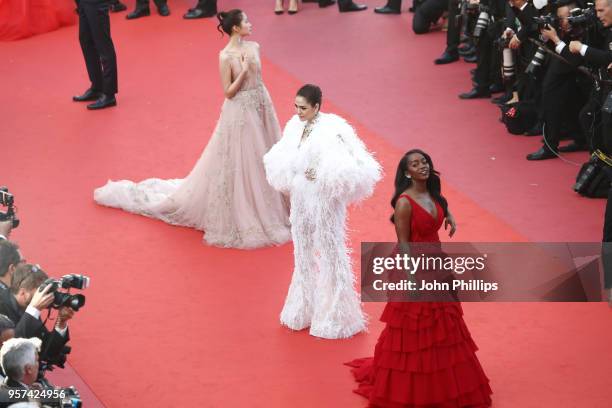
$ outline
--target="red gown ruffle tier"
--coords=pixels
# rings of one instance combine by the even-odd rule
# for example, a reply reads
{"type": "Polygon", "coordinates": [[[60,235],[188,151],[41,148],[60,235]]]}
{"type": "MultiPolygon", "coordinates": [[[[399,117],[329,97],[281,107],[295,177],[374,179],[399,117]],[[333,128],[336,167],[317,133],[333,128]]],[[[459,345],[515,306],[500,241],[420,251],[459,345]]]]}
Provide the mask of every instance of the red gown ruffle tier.
{"type": "Polygon", "coordinates": [[[58,29],[63,26],[75,24],[77,17],[76,10],[76,3],[72,0],[0,0],[0,41],[9,41],[18,40],[58,29]]]}
{"type": "Polygon", "coordinates": [[[488,407],[491,403],[489,381],[475,355],[477,348],[463,320],[461,306],[457,303],[388,303],[380,320],[388,324],[380,336],[376,346],[374,358],[358,359],[346,364],[352,367],[355,378],[360,384],[356,392],[369,399],[372,407],[399,408],[473,408],[488,407]]]}
{"type": "MultiPolygon", "coordinates": [[[[380,319],[386,325],[377,342],[373,358],[358,359],[348,363],[359,385],[355,392],[368,398],[372,407],[395,408],[481,408],[490,406],[492,391],[487,378],[475,354],[477,348],[463,319],[463,311],[459,302],[388,302],[380,319]]],[[[440,242],[437,232],[443,223],[443,208],[436,202],[437,213],[435,218],[409,196],[401,195],[412,203],[411,242],[440,242]]]]}

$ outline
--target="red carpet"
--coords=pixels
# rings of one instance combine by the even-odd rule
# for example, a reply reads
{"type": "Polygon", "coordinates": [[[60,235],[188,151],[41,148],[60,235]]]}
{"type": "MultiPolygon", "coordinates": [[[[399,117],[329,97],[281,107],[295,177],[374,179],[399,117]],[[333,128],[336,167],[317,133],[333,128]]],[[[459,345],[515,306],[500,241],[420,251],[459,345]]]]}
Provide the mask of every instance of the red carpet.
{"type": "MultiPolygon", "coordinates": [[[[112,29],[118,54],[120,89],[117,108],[92,113],[69,97],[85,89],[88,82],[74,26],[18,42],[1,43],[0,141],[3,151],[0,184],[8,184],[15,194],[23,225],[13,234],[28,260],[41,264],[50,274],[83,273],[93,277],[85,307],[71,323],[73,353],[68,357],[73,368],[107,407],[365,407],[365,400],[351,392],[355,385],[343,361],[371,354],[381,326],[377,320],[383,305],[365,305],[371,317],[370,333],[343,341],[323,341],[279,327],[278,318],[292,271],[292,245],[254,251],[224,250],[203,246],[200,233],[94,205],[91,192],[110,178],[181,177],[187,173],[201,153],[215,124],[223,97],[219,84],[217,52],[224,44],[212,20],[184,21],[179,17],[191,3],[170,1],[173,16],[126,21],[123,13],[112,17],[112,29]]],[[[558,160],[528,164],[523,155],[537,148],[538,138],[509,137],[497,121],[497,111],[486,101],[459,101],[455,95],[470,86],[466,63],[437,68],[430,62],[443,50],[443,33],[417,37],[410,32],[410,16],[375,16],[371,11],[339,16],[336,9],[307,4],[296,16],[273,16],[273,3],[221,0],[221,7],[244,6],[255,28],[253,39],[262,45],[265,79],[283,123],[291,116],[294,91],[304,82],[320,83],[324,92],[324,110],[343,114],[356,125],[360,134],[385,165],[386,176],[373,198],[351,212],[350,224],[356,257],[361,240],[394,240],[394,231],[388,220],[391,185],[398,157],[407,149],[418,146],[430,151],[446,182],[445,191],[460,226],[456,241],[599,241],[601,236],[604,202],[579,198],[570,188],[577,169],[558,160]]],[[[604,304],[465,304],[467,323],[481,349],[478,356],[492,382],[494,407],[609,407],[612,313],[604,304]]],[[[571,154],[572,160],[583,161],[585,154],[571,154]]]]}

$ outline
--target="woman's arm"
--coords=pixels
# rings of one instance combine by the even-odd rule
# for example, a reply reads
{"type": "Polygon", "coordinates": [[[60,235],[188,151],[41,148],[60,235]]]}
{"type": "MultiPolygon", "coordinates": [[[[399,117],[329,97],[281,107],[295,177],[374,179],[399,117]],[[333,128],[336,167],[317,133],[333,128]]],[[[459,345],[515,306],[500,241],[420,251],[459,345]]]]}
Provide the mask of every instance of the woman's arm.
{"type": "Polygon", "coordinates": [[[399,243],[406,243],[410,242],[411,226],[411,218],[412,208],[410,202],[407,200],[403,200],[399,199],[396,203],[394,215],[394,220],[397,238],[399,243]]]}
{"type": "Polygon", "coordinates": [[[447,230],[449,224],[451,228],[449,232],[449,237],[451,237],[455,234],[456,230],[456,222],[453,215],[449,212],[451,211],[447,209],[447,214],[445,219],[444,226],[445,230],[447,230]]]}
{"type": "Polygon", "coordinates": [[[247,75],[249,65],[249,61],[247,55],[242,55],[241,60],[242,70],[232,83],[232,73],[231,69],[230,58],[226,55],[220,54],[220,70],[221,80],[224,91],[225,97],[229,99],[233,98],[240,89],[247,75]]]}

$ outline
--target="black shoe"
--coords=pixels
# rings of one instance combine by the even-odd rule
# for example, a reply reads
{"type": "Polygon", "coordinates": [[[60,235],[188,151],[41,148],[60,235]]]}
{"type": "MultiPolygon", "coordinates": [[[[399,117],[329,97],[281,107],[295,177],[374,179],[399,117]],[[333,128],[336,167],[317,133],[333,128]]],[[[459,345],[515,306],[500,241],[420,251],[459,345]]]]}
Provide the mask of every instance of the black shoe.
{"type": "Polygon", "coordinates": [[[168,4],[162,4],[157,8],[158,10],[158,14],[161,16],[168,16],[170,15],[170,11],[168,6],[166,5],[168,4]]]}
{"type": "Polygon", "coordinates": [[[374,9],[374,12],[380,14],[401,14],[401,0],[388,0],[386,5],[383,7],[378,7],[374,9]]]}
{"type": "Polygon", "coordinates": [[[473,45],[469,45],[467,46],[458,48],[458,53],[460,56],[464,56],[471,55],[476,53],[476,47],[473,46],[473,45]]]}
{"type": "Polygon", "coordinates": [[[136,8],[133,12],[129,13],[126,15],[126,19],[130,20],[139,18],[150,15],[150,10],[147,6],[146,8],[142,7],[144,8],[136,8]]]}
{"type": "Polygon", "coordinates": [[[99,99],[97,99],[94,103],[87,105],[87,109],[92,110],[96,110],[103,109],[109,107],[116,106],[117,103],[114,95],[108,96],[110,95],[102,94],[99,99]]]}
{"type": "Polygon", "coordinates": [[[187,13],[182,17],[185,19],[196,19],[212,17],[216,15],[216,11],[210,10],[204,10],[197,8],[193,8],[195,9],[189,9],[187,13]]]}
{"type": "Polygon", "coordinates": [[[505,92],[505,87],[501,84],[493,84],[489,86],[489,90],[491,94],[500,93],[505,92]]]}
{"type": "Polygon", "coordinates": [[[438,58],[433,62],[437,65],[441,65],[451,63],[459,60],[459,56],[457,52],[451,53],[450,53],[446,51],[438,58]]]}
{"type": "Polygon", "coordinates": [[[571,143],[565,146],[559,147],[558,150],[560,152],[570,152],[587,151],[589,150],[587,146],[586,145],[578,144],[574,142],[571,142],[571,143]]]}
{"type": "Polygon", "coordinates": [[[341,12],[345,12],[362,11],[367,9],[367,6],[362,4],[357,4],[352,1],[351,2],[345,5],[339,5],[339,11],[341,12]]]}
{"type": "Polygon", "coordinates": [[[127,6],[124,4],[120,2],[116,2],[110,6],[110,11],[114,13],[123,11],[127,10],[127,6]]]}
{"type": "Polygon", "coordinates": [[[474,87],[470,92],[460,94],[459,97],[461,99],[473,99],[484,98],[488,98],[490,97],[490,93],[488,89],[489,88],[482,88],[474,87]]]}
{"type": "Polygon", "coordinates": [[[497,98],[493,98],[491,101],[491,103],[499,105],[502,105],[511,100],[513,96],[511,93],[507,93],[497,98]]]}
{"type": "Polygon", "coordinates": [[[321,8],[324,8],[335,4],[337,2],[334,0],[320,0],[318,1],[320,9],[321,8]]]}
{"type": "Polygon", "coordinates": [[[94,90],[90,88],[85,91],[82,95],[77,96],[73,96],[73,101],[79,102],[90,101],[94,101],[98,99],[101,95],[102,93],[98,91],[94,90]]]}
{"type": "Polygon", "coordinates": [[[526,159],[530,161],[534,161],[550,159],[555,158],[557,157],[553,151],[552,151],[547,147],[541,147],[537,152],[531,153],[526,156],[526,159]]]}
{"type": "Polygon", "coordinates": [[[468,55],[463,57],[464,61],[468,63],[477,63],[477,55],[475,54],[471,55],[468,55]]]}

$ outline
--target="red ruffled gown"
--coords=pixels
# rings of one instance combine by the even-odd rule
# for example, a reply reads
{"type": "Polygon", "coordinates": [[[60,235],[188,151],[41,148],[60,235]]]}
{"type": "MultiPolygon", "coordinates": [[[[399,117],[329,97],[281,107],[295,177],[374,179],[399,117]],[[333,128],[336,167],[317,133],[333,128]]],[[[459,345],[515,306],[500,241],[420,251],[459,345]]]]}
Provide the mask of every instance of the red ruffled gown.
{"type": "MultiPolygon", "coordinates": [[[[368,398],[372,407],[399,408],[478,408],[490,406],[492,391],[487,378],[475,354],[477,348],[462,317],[463,313],[460,302],[389,302],[386,306],[380,320],[386,323],[375,348],[374,357],[358,359],[348,363],[359,385],[355,392],[368,398]]],[[[408,199],[412,204],[411,242],[440,242],[438,232],[444,217],[442,207],[436,201],[437,215],[436,219],[407,195],[401,195],[399,199],[408,199]]]]}
{"type": "Polygon", "coordinates": [[[63,26],[75,24],[77,19],[76,8],[76,3],[72,0],[0,0],[0,41],[9,41],[21,39],[55,30],[63,26]]]}

